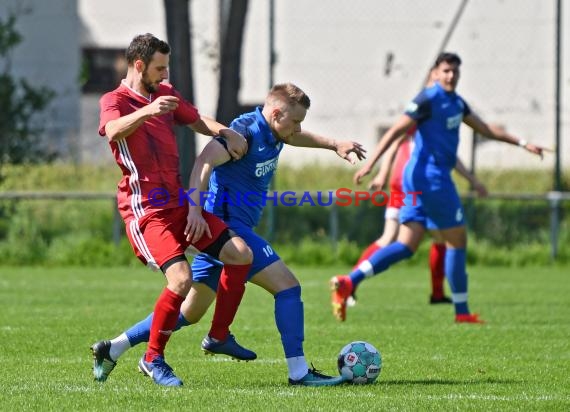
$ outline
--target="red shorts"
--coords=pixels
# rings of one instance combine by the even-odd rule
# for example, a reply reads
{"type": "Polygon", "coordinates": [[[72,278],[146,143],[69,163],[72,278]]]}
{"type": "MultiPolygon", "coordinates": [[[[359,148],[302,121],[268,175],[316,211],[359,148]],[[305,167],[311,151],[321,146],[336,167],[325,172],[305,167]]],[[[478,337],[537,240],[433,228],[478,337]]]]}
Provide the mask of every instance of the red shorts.
{"type": "Polygon", "coordinates": [[[186,249],[191,245],[201,251],[214,242],[227,227],[223,221],[211,213],[202,211],[202,215],[208,224],[212,237],[205,234],[195,243],[187,241],[184,232],[187,222],[188,204],[179,207],[159,210],[146,215],[139,219],[133,219],[125,223],[127,235],[137,257],[146,265],[157,269],[174,257],[184,255],[186,249]]]}

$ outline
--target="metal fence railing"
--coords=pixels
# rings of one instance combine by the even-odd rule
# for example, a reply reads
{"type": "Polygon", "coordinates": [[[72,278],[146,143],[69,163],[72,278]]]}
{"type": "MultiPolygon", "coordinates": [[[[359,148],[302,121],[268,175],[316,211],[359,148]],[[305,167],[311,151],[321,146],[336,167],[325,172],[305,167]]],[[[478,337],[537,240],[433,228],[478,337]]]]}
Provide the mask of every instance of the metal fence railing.
{"type": "MultiPolygon", "coordinates": [[[[542,194],[517,194],[497,193],[491,194],[484,198],[477,198],[474,192],[462,195],[463,200],[467,202],[476,198],[480,202],[495,200],[510,200],[522,202],[545,202],[548,207],[550,218],[550,253],[553,260],[557,258],[561,223],[563,218],[561,213],[563,202],[570,202],[570,192],[560,192],[555,191],[542,194]]],[[[124,231],[123,223],[118,211],[116,200],[116,193],[108,192],[44,192],[13,191],[0,193],[0,201],[7,200],[80,200],[86,201],[101,200],[108,200],[113,209],[112,237],[114,242],[118,243],[124,231]]],[[[331,243],[335,249],[341,235],[339,220],[339,207],[336,202],[337,198],[333,196],[329,207],[328,232],[331,243]]],[[[316,192],[304,192],[312,195],[315,200],[320,194],[316,192]]],[[[278,212],[267,214],[275,219],[278,212]]],[[[278,197],[286,192],[275,192],[278,197]]],[[[267,207],[272,208],[276,207],[269,202],[267,207]]],[[[273,233],[266,233],[267,237],[271,238],[273,233]]],[[[273,224],[265,225],[272,228],[273,224]]]]}

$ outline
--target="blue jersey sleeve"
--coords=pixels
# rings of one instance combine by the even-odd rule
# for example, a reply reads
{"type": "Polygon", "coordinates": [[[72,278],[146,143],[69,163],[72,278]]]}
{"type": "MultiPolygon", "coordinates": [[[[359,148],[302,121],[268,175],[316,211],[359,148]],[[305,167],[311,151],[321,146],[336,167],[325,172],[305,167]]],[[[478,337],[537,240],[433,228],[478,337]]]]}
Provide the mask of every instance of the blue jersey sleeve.
{"type": "Polygon", "coordinates": [[[463,104],[463,117],[465,117],[471,114],[471,110],[469,106],[463,98],[461,98],[461,100],[463,104]]]}
{"type": "Polygon", "coordinates": [[[248,148],[251,147],[253,140],[252,131],[250,127],[251,123],[251,120],[245,122],[241,117],[232,121],[229,127],[233,130],[239,133],[244,136],[248,144],[248,148]]]}
{"type": "MultiPolygon", "coordinates": [[[[228,145],[226,139],[220,136],[216,136],[214,139],[222,145],[226,150],[229,153],[228,145]]],[[[246,139],[246,141],[248,145],[248,151],[252,143],[252,138],[251,133],[246,133],[244,134],[242,133],[246,139]]]]}
{"type": "Polygon", "coordinates": [[[423,90],[409,103],[405,110],[405,114],[409,116],[414,119],[418,123],[431,117],[432,111],[431,106],[431,102],[428,94],[423,90]]]}

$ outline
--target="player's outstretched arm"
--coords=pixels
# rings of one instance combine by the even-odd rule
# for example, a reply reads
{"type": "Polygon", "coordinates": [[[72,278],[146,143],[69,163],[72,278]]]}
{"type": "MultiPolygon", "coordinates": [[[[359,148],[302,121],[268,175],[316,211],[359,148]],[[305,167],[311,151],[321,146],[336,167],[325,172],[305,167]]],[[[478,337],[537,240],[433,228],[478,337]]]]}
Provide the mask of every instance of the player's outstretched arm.
{"type": "Polygon", "coordinates": [[[353,180],[355,184],[360,184],[363,177],[369,174],[373,169],[375,164],[397,138],[401,136],[411,127],[415,124],[415,120],[404,114],[393,125],[381,138],[374,151],[363,167],[354,175],[353,180]]]}
{"type": "Polygon", "coordinates": [[[211,238],[211,233],[207,224],[202,215],[202,193],[207,193],[208,183],[214,167],[222,164],[228,162],[231,158],[228,152],[221,142],[212,139],[204,148],[195,161],[190,177],[189,184],[190,198],[192,201],[189,206],[189,210],[187,218],[187,224],[184,232],[188,241],[197,242],[205,233],[211,238]]]}
{"type": "Polygon", "coordinates": [[[335,151],[338,156],[348,161],[352,164],[356,164],[356,160],[350,156],[351,152],[355,154],[357,159],[360,160],[364,159],[366,151],[359,142],[351,141],[341,141],[331,138],[315,134],[309,131],[304,130],[297,133],[295,133],[287,139],[286,143],[298,147],[309,147],[327,149],[335,151]]]}
{"type": "Polygon", "coordinates": [[[480,197],[484,197],[488,195],[488,192],[484,184],[477,179],[476,176],[469,172],[461,160],[457,158],[455,169],[463,178],[467,180],[480,197]]]}
{"type": "Polygon", "coordinates": [[[370,182],[368,186],[368,190],[382,190],[386,186],[390,172],[393,166],[394,160],[399,147],[403,141],[407,136],[407,134],[404,134],[394,141],[383,155],[383,159],[378,172],[370,182]]]}
{"type": "Polygon", "coordinates": [[[486,137],[496,140],[512,144],[513,145],[520,146],[531,153],[538,155],[542,158],[545,151],[549,151],[548,149],[529,143],[525,140],[521,139],[509,134],[504,130],[498,127],[489,125],[476,115],[476,114],[472,112],[463,119],[464,123],[466,124],[478,133],[486,137]]]}

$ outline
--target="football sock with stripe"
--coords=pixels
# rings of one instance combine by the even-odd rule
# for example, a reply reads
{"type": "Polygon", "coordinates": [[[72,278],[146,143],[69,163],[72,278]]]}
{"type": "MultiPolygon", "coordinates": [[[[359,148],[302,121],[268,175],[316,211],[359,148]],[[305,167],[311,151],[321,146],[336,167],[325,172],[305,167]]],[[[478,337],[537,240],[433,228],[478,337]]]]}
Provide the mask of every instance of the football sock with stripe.
{"type": "Polygon", "coordinates": [[[392,264],[411,257],[414,252],[401,242],[396,241],[387,246],[380,249],[375,252],[366,260],[361,263],[356,270],[350,273],[350,277],[352,282],[354,290],[360,282],[366,277],[370,277],[388,269],[392,264]]]}
{"type": "Polygon", "coordinates": [[[185,297],[179,295],[167,288],[165,288],[156,303],[154,314],[151,325],[148,347],[146,352],[145,359],[149,363],[157,356],[164,356],[164,349],[177,323],[180,312],[180,309],[185,297]]]}
{"type": "MultiPolygon", "coordinates": [[[[153,313],[147,316],[147,317],[136,324],[130,327],[125,333],[131,348],[139,344],[144,342],[148,342],[150,334],[150,329],[153,317],[153,313]]],[[[181,312],[178,317],[177,323],[174,329],[176,331],[185,326],[191,325],[190,324],[183,315],[181,312]]],[[[113,343],[113,339],[111,342],[113,343]]]]}
{"type": "Polygon", "coordinates": [[[468,279],[466,271],[466,253],[465,249],[454,249],[448,248],[446,252],[445,261],[445,271],[452,293],[452,298],[455,308],[456,314],[468,314],[469,312],[467,300],[468,300],[468,279]]]}
{"type": "Polygon", "coordinates": [[[369,258],[373,253],[377,251],[381,247],[375,242],[373,242],[363,251],[360,257],[355,265],[352,269],[352,271],[356,270],[361,263],[365,260],[369,258]]]}

